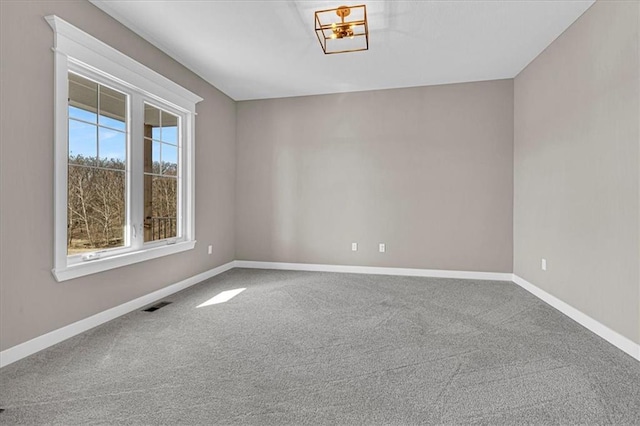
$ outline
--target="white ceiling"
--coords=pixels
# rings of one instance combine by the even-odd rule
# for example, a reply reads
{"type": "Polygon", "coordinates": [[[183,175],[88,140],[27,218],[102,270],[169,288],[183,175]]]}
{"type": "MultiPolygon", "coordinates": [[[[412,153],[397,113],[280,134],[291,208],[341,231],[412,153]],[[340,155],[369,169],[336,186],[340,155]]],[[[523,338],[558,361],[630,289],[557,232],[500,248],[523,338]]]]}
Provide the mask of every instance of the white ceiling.
{"type": "Polygon", "coordinates": [[[235,100],[271,98],[429,85],[508,78],[514,77],[593,4],[595,0],[427,1],[356,1],[273,0],[269,1],[115,0],[91,0],[94,4],[180,62],[235,100]],[[368,51],[324,56],[314,31],[314,10],[365,3],[370,20],[370,47],[368,51]]]}

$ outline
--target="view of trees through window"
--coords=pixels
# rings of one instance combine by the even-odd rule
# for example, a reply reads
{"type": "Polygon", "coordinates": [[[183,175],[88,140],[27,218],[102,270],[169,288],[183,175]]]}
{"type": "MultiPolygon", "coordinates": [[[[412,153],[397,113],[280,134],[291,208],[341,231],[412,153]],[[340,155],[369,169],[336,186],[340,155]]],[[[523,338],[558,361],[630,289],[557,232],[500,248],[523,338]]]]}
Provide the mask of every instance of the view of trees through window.
{"type": "MultiPolygon", "coordinates": [[[[127,241],[125,234],[127,207],[127,164],[128,102],[127,95],[69,72],[68,129],[67,233],[67,255],[106,249],[124,247],[127,241]]],[[[178,117],[156,108],[145,104],[144,143],[144,200],[134,198],[132,202],[144,203],[144,242],[177,237],[178,163],[178,117]]]]}
{"type": "Polygon", "coordinates": [[[144,123],[144,242],[176,237],[178,229],[177,217],[178,177],[178,160],[179,150],[178,117],[161,110],[151,105],[145,104],[144,123]]]}

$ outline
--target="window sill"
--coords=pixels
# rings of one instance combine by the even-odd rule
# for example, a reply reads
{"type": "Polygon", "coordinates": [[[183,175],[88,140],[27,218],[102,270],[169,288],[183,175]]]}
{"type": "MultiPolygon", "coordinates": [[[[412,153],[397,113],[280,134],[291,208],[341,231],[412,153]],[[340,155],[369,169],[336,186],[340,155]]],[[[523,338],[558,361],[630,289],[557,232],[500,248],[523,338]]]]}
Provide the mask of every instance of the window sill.
{"type": "Polygon", "coordinates": [[[117,268],[185,251],[195,248],[196,240],[155,247],[133,252],[84,262],[61,268],[54,268],[52,272],[57,282],[64,281],[117,268]]]}

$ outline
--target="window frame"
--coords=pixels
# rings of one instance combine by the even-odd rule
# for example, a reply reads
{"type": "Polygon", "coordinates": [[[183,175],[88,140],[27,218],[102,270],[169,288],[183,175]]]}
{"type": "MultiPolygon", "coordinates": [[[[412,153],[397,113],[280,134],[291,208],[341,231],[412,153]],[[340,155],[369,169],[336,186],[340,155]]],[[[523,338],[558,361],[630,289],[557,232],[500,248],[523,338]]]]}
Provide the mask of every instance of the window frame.
{"type": "Polygon", "coordinates": [[[195,207],[194,203],[195,173],[194,165],[195,127],[195,105],[203,99],[56,16],[52,15],[45,18],[54,31],[54,104],[54,256],[52,273],[57,281],[63,281],[193,249],[195,245],[195,207]],[[68,72],[75,73],[126,93],[129,99],[127,138],[127,222],[125,226],[125,237],[132,243],[131,247],[98,250],[93,260],[77,260],[78,256],[67,256],[67,177],[68,155],[68,72]],[[143,183],[142,162],[132,165],[132,159],[143,158],[143,144],[135,141],[143,141],[143,129],[139,124],[144,122],[143,109],[135,108],[136,102],[143,106],[145,101],[178,116],[182,126],[180,134],[181,143],[180,156],[178,160],[180,193],[179,205],[182,236],[144,243],[143,218],[142,211],[143,183]],[[133,227],[138,238],[133,238],[133,227]],[[134,193],[140,197],[137,202],[134,193]]]}

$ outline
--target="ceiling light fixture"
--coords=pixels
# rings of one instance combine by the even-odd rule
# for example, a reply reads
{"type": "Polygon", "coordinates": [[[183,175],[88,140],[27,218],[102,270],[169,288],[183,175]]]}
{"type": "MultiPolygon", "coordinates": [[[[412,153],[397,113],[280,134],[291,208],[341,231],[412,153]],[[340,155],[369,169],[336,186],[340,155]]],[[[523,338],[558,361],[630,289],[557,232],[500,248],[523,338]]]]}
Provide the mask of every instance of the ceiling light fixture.
{"type": "Polygon", "coordinates": [[[337,8],[317,11],[315,13],[315,31],[324,53],[329,54],[342,53],[368,50],[368,27],[366,9],[366,5],[358,5],[356,6],[341,6],[337,8]]]}

